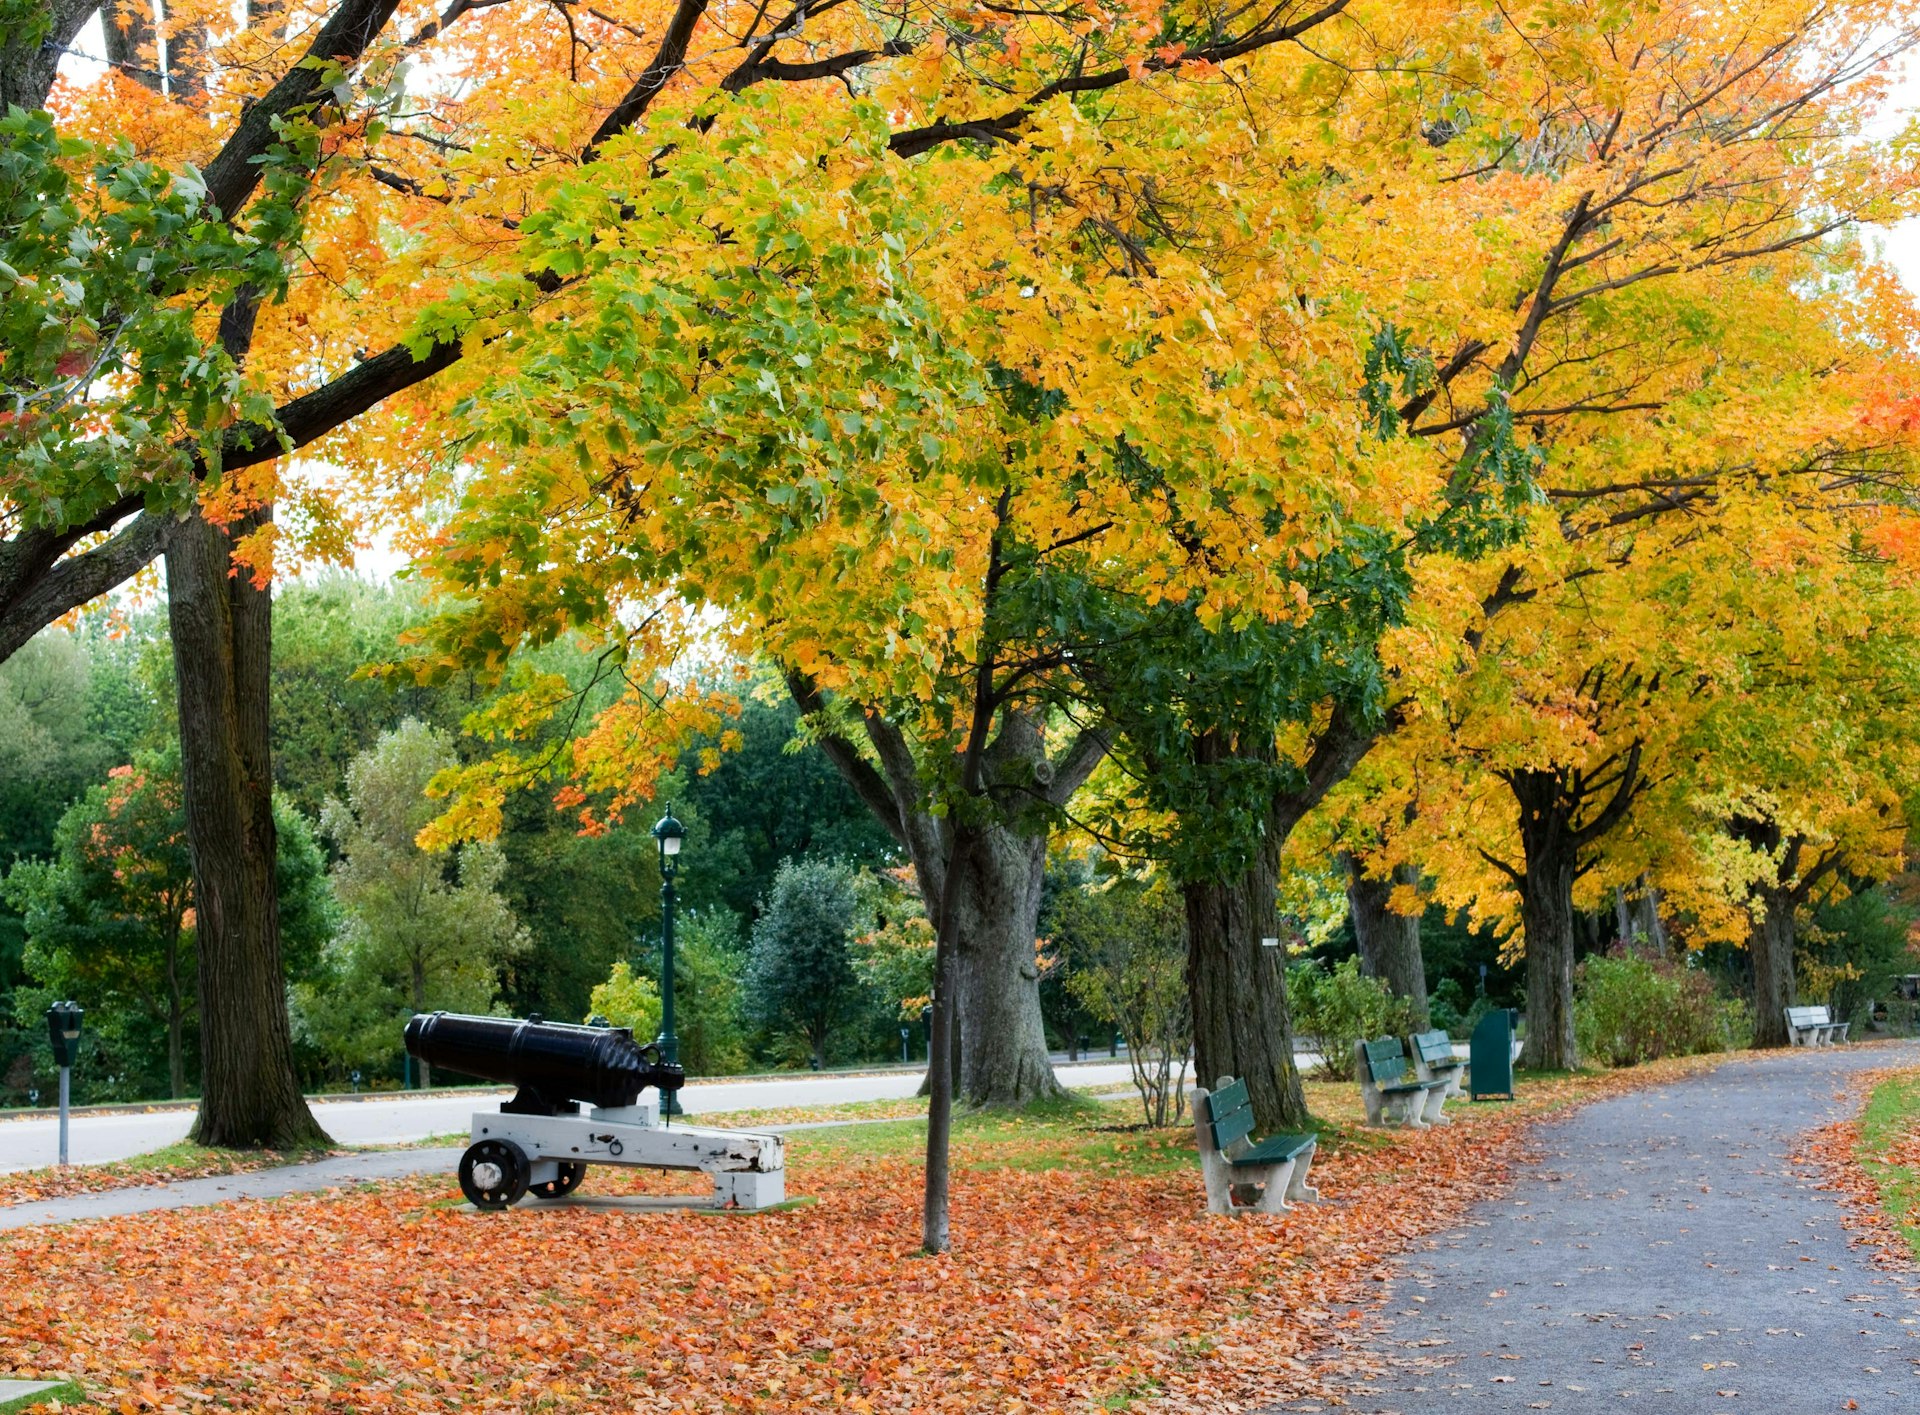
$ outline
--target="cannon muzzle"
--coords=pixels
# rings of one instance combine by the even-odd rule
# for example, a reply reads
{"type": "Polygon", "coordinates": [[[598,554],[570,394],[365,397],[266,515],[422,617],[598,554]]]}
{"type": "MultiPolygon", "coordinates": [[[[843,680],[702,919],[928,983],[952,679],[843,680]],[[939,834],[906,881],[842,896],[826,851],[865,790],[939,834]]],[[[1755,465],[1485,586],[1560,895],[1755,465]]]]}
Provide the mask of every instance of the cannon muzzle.
{"type": "Polygon", "coordinates": [[[629,1029],[585,1026],[521,1019],[436,1012],[415,1015],[405,1027],[405,1046],[413,1056],[432,1066],[518,1087],[519,1092],[503,1109],[522,1114],[574,1113],[576,1101],[607,1110],[634,1105],[643,1089],[651,1085],[662,1092],[677,1091],[684,1083],[684,1069],[663,1059],[656,1046],[636,1043],[629,1029]]]}

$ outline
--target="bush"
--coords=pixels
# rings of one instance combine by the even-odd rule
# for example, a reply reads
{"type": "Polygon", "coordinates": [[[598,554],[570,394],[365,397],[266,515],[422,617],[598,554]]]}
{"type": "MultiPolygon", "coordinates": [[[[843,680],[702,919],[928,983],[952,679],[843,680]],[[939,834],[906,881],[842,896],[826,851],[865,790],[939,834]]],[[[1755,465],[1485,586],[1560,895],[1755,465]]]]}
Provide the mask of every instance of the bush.
{"type": "Polygon", "coordinates": [[[628,962],[621,961],[614,964],[609,978],[592,989],[590,1004],[591,1014],[603,1018],[613,1026],[630,1029],[636,1040],[643,1044],[652,1041],[659,1031],[662,1018],[662,1003],[657,985],[648,977],[636,974],[628,962]]]}
{"type": "Polygon", "coordinates": [[[1416,1029],[1411,1002],[1391,994],[1381,980],[1361,975],[1357,958],[1347,958],[1330,971],[1317,961],[1298,964],[1288,970],[1287,989],[1296,1036],[1308,1042],[1322,1057],[1319,1075],[1334,1080],[1354,1079],[1354,1042],[1385,1036],[1404,1037],[1416,1029]]]}
{"type": "Polygon", "coordinates": [[[1590,1063],[1616,1067],[1632,1066],[1662,1057],[1726,1050],[1744,1043],[1750,1035],[1751,1019],[1745,1004],[1719,996],[1708,974],[1662,959],[1645,957],[1626,947],[1587,959],[1577,969],[1575,981],[1575,1031],[1580,1054],[1590,1063]]]}
{"type": "Polygon", "coordinates": [[[1068,958],[1068,992],[1096,1019],[1119,1030],[1127,1042],[1129,1061],[1147,1125],[1161,1128],[1178,1122],[1184,1113],[1187,1064],[1193,1039],[1185,969],[1187,949],[1184,909],[1178,894],[1161,875],[1145,879],[1124,874],[1097,888],[1070,891],[1057,902],[1053,916],[1068,958]]]}
{"type": "Polygon", "coordinates": [[[1446,1031],[1455,1039],[1465,1039],[1471,1031],[1467,1018],[1467,1006],[1464,990],[1457,980],[1445,977],[1429,995],[1429,1013],[1431,1026],[1446,1031]]]}
{"type": "MultiPolygon", "coordinates": [[[[676,1029],[679,1059],[690,1078],[734,1074],[747,1070],[746,1033],[740,1014],[741,978],[745,965],[738,917],[723,908],[687,912],[677,923],[675,978],[676,1029]]],[[[662,1023],[662,1003],[658,980],[659,950],[657,944],[644,951],[637,968],[624,960],[615,964],[608,979],[593,988],[589,1011],[605,1017],[614,1025],[630,1027],[642,1044],[654,1040],[662,1023]]]]}

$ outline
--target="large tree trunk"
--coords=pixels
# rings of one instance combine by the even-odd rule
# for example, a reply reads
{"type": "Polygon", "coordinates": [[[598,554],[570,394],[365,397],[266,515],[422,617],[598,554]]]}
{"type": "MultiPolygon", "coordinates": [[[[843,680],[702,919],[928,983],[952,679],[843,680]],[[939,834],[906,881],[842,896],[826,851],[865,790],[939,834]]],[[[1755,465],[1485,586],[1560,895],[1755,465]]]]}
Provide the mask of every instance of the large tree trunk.
{"type": "Polygon", "coordinates": [[[1045,864],[1046,838],[995,826],[980,833],[963,869],[948,882],[954,890],[956,946],[953,959],[959,1060],[956,1093],[967,1105],[1020,1107],[1062,1093],[1049,1059],[1042,1020],[1035,949],[1045,864]]]}
{"type": "Polygon", "coordinates": [[[1211,1088],[1225,1075],[1246,1081],[1260,1133],[1302,1129],[1308,1123],[1307,1108],[1293,1054],[1291,1025],[1285,987],[1285,947],[1265,945],[1262,940],[1279,937],[1276,897],[1279,855],[1285,832],[1271,829],[1264,835],[1256,858],[1242,874],[1223,881],[1191,881],[1182,885],[1189,939],[1188,970],[1197,1084],[1211,1088]]]}
{"type": "Polygon", "coordinates": [[[1523,771],[1508,779],[1520,808],[1519,819],[1525,874],[1520,878],[1527,986],[1527,1034],[1522,1055],[1523,1065],[1538,1069],[1573,1069],[1579,1062],[1573,1011],[1573,975],[1575,951],[1573,891],[1580,846],[1557,772],[1523,771]]]}
{"type": "Polygon", "coordinates": [[[1574,867],[1570,853],[1564,860],[1542,860],[1537,867],[1530,857],[1523,898],[1527,999],[1527,1035],[1522,1056],[1523,1065],[1538,1069],[1571,1069],[1580,1064],[1574,1028],[1573,999],[1574,941],[1572,891],[1574,867]]]}
{"type": "Polygon", "coordinates": [[[1391,895],[1397,886],[1418,886],[1421,871],[1410,865],[1396,866],[1390,879],[1378,879],[1366,875],[1360,861],[1350,854],[1344,856],[1347,873],[1347,894],[1358,946],[1362,973],[1381,979],[1391,992],[1410,1001],[1419,1027],[1424,1030],[1430,1020],[1418,915],[1403,915],[1390,908],[1391,895]]]}
{"type": "Polygon", "coordinates": [[[1751,924],[1748,939],[1753,978],[1754,1008],[1754,1045],[1758,1047],[1783,1047],[1791,1044],[1784,1011],[1796,1003],[1796,983],[1794,970],[1795,906],[1792,890],[1774,888],[1763,891],[1763,915],[1751,924]]]}
{"type": "Polygon", "coordinates": [[[1662,900],[1659,892],[1643,873],[1641,877],[1641,892],[1640,896],[1645,929],[1652,945],[1663,958],[1669,954],[1669,938],[1660,913],[1662,900]]]}
{"type": "MultiPolygon", "coordinates": [[[[303,1100],[293,1063],[278,921],[269,729],[271,592],[255,587],[249,574],[230,575],[232,538],[197,515],[176,527],[166,555],[170,626],[175,658],[185,811],[194,875],[203,1092],[192,1137],[201,1145],[284,1148],[326,1139],[303,1100]]],[[[268,519],[264,510],[233,528],[241,535],[268,519]]]]}

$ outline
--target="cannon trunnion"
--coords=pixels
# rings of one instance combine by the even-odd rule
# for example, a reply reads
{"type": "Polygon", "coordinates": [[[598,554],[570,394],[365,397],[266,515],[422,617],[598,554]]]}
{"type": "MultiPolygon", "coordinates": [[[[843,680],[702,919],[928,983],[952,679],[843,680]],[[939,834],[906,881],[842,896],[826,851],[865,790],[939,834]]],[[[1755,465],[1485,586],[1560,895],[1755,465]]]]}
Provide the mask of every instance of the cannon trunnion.
{"type": "Polygon", "coordinates": [[[580,1185],[589,1163],[704,1171],[713,1181],[715,1207],[766,1208],[784,1202],[784,1143],[779,1136],[661,1123],[658,1101],[639,1102],[642,1090],[677,1091],[684,1083],[683,1069],[662,1059],[656,1047],[636,1044],[629,1030],[439,1012],[412,1017],[404,1031],[407,1051],[428,1064],[516,1086],[516,1094],[496,1112],[476,1112],[472,1118],[471,1143],[459,1164],[459,1182],[468,1199],[480,1208],[506,1208],[530,1192],[542,1199],[560,1199],[580,1185]]]}

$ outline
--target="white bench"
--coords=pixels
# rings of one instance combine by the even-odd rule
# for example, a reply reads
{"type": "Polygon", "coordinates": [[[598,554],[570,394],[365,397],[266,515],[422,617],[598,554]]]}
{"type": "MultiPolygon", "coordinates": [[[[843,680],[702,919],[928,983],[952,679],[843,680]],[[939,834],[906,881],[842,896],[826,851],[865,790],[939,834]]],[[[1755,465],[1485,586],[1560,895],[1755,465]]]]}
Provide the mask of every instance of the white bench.
{"type": "Polygon", "coordinates": [[[1803,1006],[1784,1009],[1791,1045],[1813,1047],[1847,1041],[1850,1022],[1834,1022],[1826,1006],[1803,1006]]]}
{"type": "Polygon", "coordinates": [[[1222,1076],[1212,1092],[1196,1087],[1191,1094],[1209,1213],[1233,1215],[1251,1210],[1272,1213],[1289,1209],[1291,1201],[1316,1200],[1319,1193],[1305,1182],[1317,1144],[1317,1135],[1281,1135],[1251,1143],[1254,1116],[1245,1082],[1222,1076]],[[1233,1189],[1256,1187],[1261,1191],[1253,1204],[1236,1204],[1233,1189]]]}
{"type": "Polygon", "coordinates": [[[1417,1080],[1398,1039],[1389,1037],[1369,1041],[1355,1040],[1355,1065],[1368,1124],[1378,1126],[1404,1125],[1409,1128],[1424,1128],[1433,1124],[1451,1124],[1441,1111],[1451,1082],[1445,1079],[1417,1080]]]}

